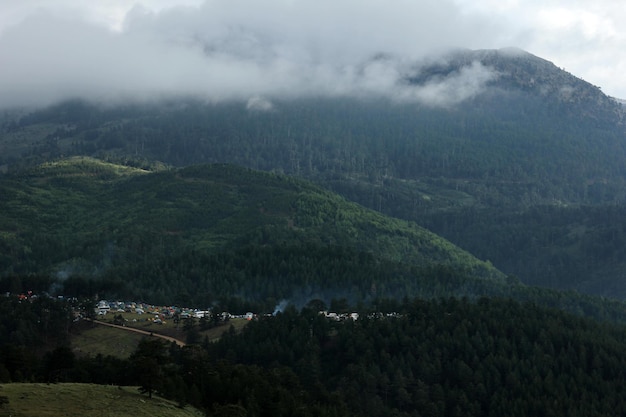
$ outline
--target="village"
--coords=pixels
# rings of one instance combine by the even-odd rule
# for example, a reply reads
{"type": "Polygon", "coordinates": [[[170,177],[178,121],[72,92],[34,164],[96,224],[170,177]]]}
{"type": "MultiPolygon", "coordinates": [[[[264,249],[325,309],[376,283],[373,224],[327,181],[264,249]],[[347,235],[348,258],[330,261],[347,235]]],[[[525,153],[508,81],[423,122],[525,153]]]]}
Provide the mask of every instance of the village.
{"type": "MultiPolygon", "coordinates": [[[[225,311],[217,312],[210,309],[197,309],[174,306],[159,306],[141,302],[130,302],[99,300],[89,314],[83,310],[75,310],[75,321],[85,320],[104,325],[118,327],[175,342],[181,346],[190,343],[197,343],[201,340],[215,340],[232,327],[238,332],[250,322],[262,319],[269,319],[281,313],[286,305],[285,301],[275,308],[273,313],[261,314],[250,312],[243,314],[232,314],[225,311]],[[189,331],[193,335],[191,339],[189,331]]],[[[332,322],[355,321],[359,319],[359,313],[354,312],[346,313],[331,312],[323,310],[317,313],[332,322]]],[[[382,314],[376,314],[371,317],[381,318],[382,314]]]]}
{"type": "MultiPolygon", "coordinates": [[[[165,324],[167,320],[176,321],[190,319],[210,319],[216,322],[225,322],[231,319],[244,319],[250,321],[259,317],[257,313],[250,312],[240,315],[235,315],[225,311],[219,313],[215,313],[209,309],[204,310],[173,306],[159,306],[138,302],[128,302],[100,300],[95,307],[94,310],[97,316],[105,316],[109,314],[133,313],[138,316],[146,315],[145,321],[151,321],[157,324],[165,324]]],[[[336,321],[351,320],[357,321],[359,317],[359,313],[354,312],[348,313],[341,313],[331,312],[323,310],[318,312],[330,320],[336,321]]],[[[264,314],[263,317],[270,317],[279,313],[280,309],[275,309],[274,313],[270,314],[264,314]]]]}
{"type": "MultiPolygon", "coordinates": [[[[74,323],[88,322],[127,329],[173,341],[182,346],[188,342],[190,330],[203,339],[208,336],[210,340],[216,340],[232,326],[238,331],[245,327],[249,322],[273,317],[282,313],[289,303],[285,300],[281,301],[276,307],[272,313],[257,313],[249,311],[243,314],[233,314],[227,311],[217,311],[209,308],[203,309],[185,307],[156,305],[144,302],[111,300],[87,301],[80,301],[74,297],[52,296],[46,293],[38,294],[30,292],[18,294],[5,293],[6,298],[14,296],[21,302],[32,302],[40,297],[44,297],[60,302],[67,302],[72,310],[74,323]]],[[[337,312],[321,310],[317,313],[332,322],[355,321],[360,319],[360,314],[356,312],[337,312]]],[[[393,318],[401,316],[396,313],[385,314],[379,312],[366,314],[369,319],[393,318]]]]}
{"type": "MultiPolygon", "coordinates": [[[[167,320],[176,320],[193,318],[200,319],[213,317],[211,310],[203,310],[172,306],[157,306],[140,302],[128,302],[100,300],[94,308],[95,313],[99,316],[105,316],[111,313],[133,313],[139,316],[145,315],[153,317],[152,321],[158,324],[162,324],[167,320]]],[[[254,317],[254,313],[247,313],[243,316],[234,316],[227,312],[223,312],[219,314],[220,320],[225,321],[231,318],[245,318],[250,320],[254,317]]]]}
{"type": "MultiPolygon", "coordinates": [[[[203,309],[173,306],[159,306],[143,302],[99,300],[93,306],[93,315],[81,308],[76,298],[67,298],[61,295],[54,297],[46,293],[39,295],[30,291],[14,295],[8,292],[3,295],[7,297],[15,296],[21,301],[32,301],[41,296],[68,302],[73,306],[75,321],[85,318],[105,319],[114,316],[121,316],[124,321],[141,322],[150,322],[156,324],[166,324],[170,321],[176,323],[187,319],[210,320],[216,323],[223,323],[233,319],[240,319],[248,321],[254,320],[260,317],[272,317],[281,312],[287,304],[284,300],[275,308],[273,313],[260,314],[251,312],[243,314],[232,314],[226,311],[216,313],[209,308],[203,309]]],[[[332,321],[358,320],[360,316],[358,312],[332,312],[325,310],[321,310],[317,313],[332,321]]],[[[399,317],[400,315],[394,312],[385,314],[378,312],[368,314],[367,318],[399,317]]]]}
{"type": "MultiPolygon", "coordinates": [[[[111,315],[121,315],[127,320],[130,314],[133,322],[142,321],[149,321],[156,324],[165,324],[169,321],[177,322],[181,320],[192,319],[208,319],[218,322],[226,322],[232,319],[242,319],[249,321],[263,317],[271,317],[281,312],[288,303],[284,300],[275,308],[273,313],[260,314],[251,312],[243,314],[232,314],[226,311],[217,313],[208,308],[203,310],[201,309],[175,306],[160,306],[143,302],[100,300],[93,304],[93,315],[85,311],[79,305],[78,301],[75,297],[67,298],[62,295],[54,297],[46,293],[40,295],[29,291],[24,293],[17,294],[5,293],[5,297],[15,296],[21,301],[32,301],[40,297],[46,297],[63,301],[68,301],[73,306],[75,319],[87,318],[91,317],[103,319],[111,315]]],[[[319,314],[332,321],[359,320],[359,312],[332,312],[320,309],[319,314]]],[[[367,318],[398,317],[398,313],[383,314],[379,312],[369,314],[367,318]]]]}

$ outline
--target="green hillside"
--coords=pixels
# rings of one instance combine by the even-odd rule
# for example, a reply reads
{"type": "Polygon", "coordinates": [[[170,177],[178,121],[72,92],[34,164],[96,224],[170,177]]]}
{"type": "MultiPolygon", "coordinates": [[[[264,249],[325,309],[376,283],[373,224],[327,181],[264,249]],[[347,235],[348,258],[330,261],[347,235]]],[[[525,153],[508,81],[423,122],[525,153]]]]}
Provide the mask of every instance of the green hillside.
{"type": "MultiPolygon", "coordinates": [[[[291,100],[269,97],[273,111],[250,111],[244,102],[201,103],[191,99],[159,103],[105,106],[74,100],[30,112],[6,112],[0,116],[0,171],[17,175],[43,163],[70,155],[83,155],[148,170],[164,168],[160,160],[172,167],[225,163],[307,179],[352,201],[385,214],[420,224],[469,252],[490,261],[507,275],[515,275],[524,283],[624,298],[626,291],[622,273],[626,265],[618,243],[626,240],[625,228],[615,227],[612,212],[626,203],[626,118],[623,105],[594,86],[541,58],[519,50],[501,50],[457,51],[436,62],[417,62],[403,69],[407,88],[455,79],[463,70],[479,64],[493,75],[482,90],[455,105],[440,107],[380,98],[295,98],[291,100]]],[[[210,237],[196,237],[205,246],[220,245],[225,238],[218,230],[210,237]]]]}
{"type": "Polygon", "coordinates": [[[457,280],[457,286],[472,287],[474,280],[504,284],[503,275],[493,267],[411,222],[393,219],[353,203],[309,183],[289,177],[226,165],[209,165],[149,172],[86,158],[71,158],[41,165],[18,176],[5,176],[0,183],[1,268],[4,276],[37,274],[52,277],[64,285],[67,296],[95,292],[120,297],[144,297],[159,302],[210,303],[222,297],[240,296],[245,299],[274,301],[300,294],[305,297],[317,294],[329,299],[334,295],[350,295],[355,300],[376,296],[409,295],[436,291],[435,286],[446,285],[444,278],[457,280]]]}
{"type": "Polygon", "coordinates": [[[149,398],[139,393],[136,387],[123,387],[104,385],[69,383],[57,384],[28,383],[0,384],[0,399],[5,398],[4,404],[0,404],[0,412],[2,416],[23,417],[100,417],[105,416],[128,417],[149,417],[153,416],[172,417],[198,417],[204,414],[189,406],[182,408],[178,407],[176,402],[157,397],[149,398]]]}

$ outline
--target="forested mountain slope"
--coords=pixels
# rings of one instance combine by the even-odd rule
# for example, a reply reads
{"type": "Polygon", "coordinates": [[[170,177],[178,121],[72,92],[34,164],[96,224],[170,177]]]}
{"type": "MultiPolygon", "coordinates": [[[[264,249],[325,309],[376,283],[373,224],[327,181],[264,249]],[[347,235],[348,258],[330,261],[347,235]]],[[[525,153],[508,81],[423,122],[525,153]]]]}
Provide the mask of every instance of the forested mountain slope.
{"type": "Polygon", "coordinates": [[[350,97],[283,99],[277,97],[257,98],[249,102],[207,103],[185,100],[147,105],[102,106],[75,100],[27,114],[6,113],[0,138],[0,163],[10,172],[63,155],[92,155],[137,167],[151,167],[157,160],[176,166],[204,163],[229,163],[307,178],[363,205],[400,218],[416,221],[527,283],[580,290],[619,297],[626,296],[621,272],[625,266],[618,242],[626,241],[626,231],[614,222],[626,198],[626,141],[623,106],[598,88],[533,55],[516,49],[475,51],[461,50],[436,60],[417,61],[402,67],[405,91],[435,91],[431,104],[402,97],[350,97]],[[262,98],[264,106],[254,105],[262,98]]]}
{"type": "Polygon", "coordinates": [[[260,172],[229,165],[207,165],[150,172],[85,158],[71,158],[41,165],[17,176],[8,175],[0,180],[0,265],[4,276],[49,275],[61,281],[68,295],[91,295],[95,292],[120,297],[142,297],[156,302],[210,305],[219,299],[238,296],[244,299],[274,303],[283,298],[349,296],[355,301],[369,298],[424,294],[433,296],[454,279],[458,288],[470,293],[472,287],[485,280],[496,285],[505,285],[502,273],[414,223],[390,218],[357,205],[309,183],[286,176],[260,172]]]}

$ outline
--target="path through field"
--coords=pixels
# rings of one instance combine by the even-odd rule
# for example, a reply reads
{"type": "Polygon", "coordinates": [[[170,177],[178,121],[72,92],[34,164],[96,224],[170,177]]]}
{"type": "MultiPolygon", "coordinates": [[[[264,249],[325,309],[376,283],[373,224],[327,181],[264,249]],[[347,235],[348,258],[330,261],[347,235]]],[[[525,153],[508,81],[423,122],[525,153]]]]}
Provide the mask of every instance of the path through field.
{"type": "Polygon", "coordinates": [[[178,339],[168,336],[148,331],[131,327],[117,325],[96,320],[85,319],[97,324],[103,325],[107,326],[135,332],[146,335],[161,338],[170,342],[175,342],[178,346],[182,347],[186,345],[186,343],[178,339]]]}

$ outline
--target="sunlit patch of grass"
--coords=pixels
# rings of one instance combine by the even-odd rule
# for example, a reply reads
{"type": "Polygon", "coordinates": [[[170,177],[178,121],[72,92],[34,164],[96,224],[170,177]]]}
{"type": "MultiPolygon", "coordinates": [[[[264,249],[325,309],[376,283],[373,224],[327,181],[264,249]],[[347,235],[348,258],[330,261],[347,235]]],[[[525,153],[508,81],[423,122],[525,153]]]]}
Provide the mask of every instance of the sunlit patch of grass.
{"type": "Polygon", "coordinates": [[[148,173],[148,171],[138,168],[115,164],[89,157],[79,156],[75,156],[45,163],[39,166],[45,173],[49,170],[54,171],[54,175],[83,175],[96,174],[101,175],[105,173],[117,176],[124,176],[148,173]]]}

